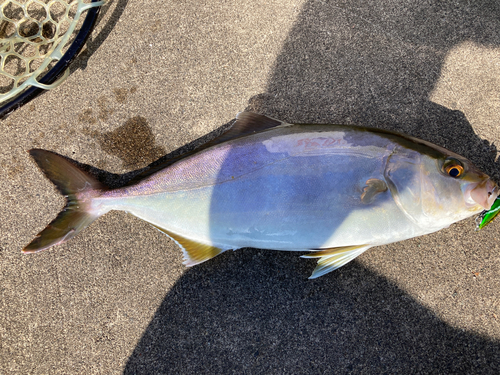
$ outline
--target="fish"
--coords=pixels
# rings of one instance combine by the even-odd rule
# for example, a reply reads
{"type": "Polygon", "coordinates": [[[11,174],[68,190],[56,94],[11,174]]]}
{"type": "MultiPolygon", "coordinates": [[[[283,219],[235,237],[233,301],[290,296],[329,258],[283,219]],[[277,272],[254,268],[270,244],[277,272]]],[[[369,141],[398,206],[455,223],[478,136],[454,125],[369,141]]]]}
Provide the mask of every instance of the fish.
{"type": "Polygon", "coordinates": [[[342,125],[306,124],[290,124],[253,112],[240,112],[226,133],[192,151],[147,170],[123,187],[112,189],[78,167],[69,159],[50,151],[34,149],[28,151],[45,175],[66,198],[66,205],[56,218],[23,249],[23,253],[34,253],[64,243],[75,236],[99,217],[112,210],[125,211],[147,222],[170,238],[182,249],[185,266],[192,266],[206,261],[225,251],[250,247],[254,248],[305,252],[304,258],[317,259],[317,265],[310,278],[317,278],[346,264],[372,247],[388,244],[435,232],[490,208],[500,193],[497,184],[465,158],[440,146],[406,135],[379,129],[342,125]]]}

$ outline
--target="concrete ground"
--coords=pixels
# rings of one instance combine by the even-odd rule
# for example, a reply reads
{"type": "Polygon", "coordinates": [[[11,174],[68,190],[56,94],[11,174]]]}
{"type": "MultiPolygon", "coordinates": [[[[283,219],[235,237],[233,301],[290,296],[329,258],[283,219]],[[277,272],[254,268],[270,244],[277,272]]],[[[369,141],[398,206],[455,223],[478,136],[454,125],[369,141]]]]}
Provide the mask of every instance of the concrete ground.
{"type": "Polygon", "coordinates": [[[48,149],[95,168],[89,170],[108,184],[116,187],[135,172],[174,150],[192,148],[201,138],[229,123],[239,111],[249,109],[291,122],[355,124],[399,131],[437,143],[465,156],[500,181],[496,144],[500,141],[500,6],[498,1],[466,2],[383,0],[366,1],[324,0],[229,1],[113,0],[104,8],[96,28],[65,83],[28,104],[0,123],[0,276],[0,374],[86,374],[271,373],[282,374],[359,373],[500,373],[500,220],[478,233],[472,218],[434,234],[372,249],[341,269],[313,281],[307,279],[315,262],[298,258],[298,254],[250,249],[227,253],[189,270],[183,267],[178,246],[144,222],[118,211],[105,215],[70,242],[36,255],[24,255],[19,251],[55,217],[65,202],[25,152],[33,147],[48,149]]]}

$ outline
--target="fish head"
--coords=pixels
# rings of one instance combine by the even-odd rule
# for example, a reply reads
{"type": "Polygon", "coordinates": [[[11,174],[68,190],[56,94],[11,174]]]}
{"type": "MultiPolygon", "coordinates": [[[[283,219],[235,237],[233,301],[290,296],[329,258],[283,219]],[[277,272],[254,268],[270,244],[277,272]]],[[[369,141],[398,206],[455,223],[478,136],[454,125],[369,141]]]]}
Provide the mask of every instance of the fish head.
{"type": "Polygon", "coordinates": [[[419,140],[418,144],[405,143],[404,147],[398,146],[388,158],[385,173],[385,178],[394,200],[401,210],[413,221],[418,225],[431,231],[446,227],[453,223],[489,209],[499,194],[498,185],[465,158],[448,150],[424,141],[419,140]]]}

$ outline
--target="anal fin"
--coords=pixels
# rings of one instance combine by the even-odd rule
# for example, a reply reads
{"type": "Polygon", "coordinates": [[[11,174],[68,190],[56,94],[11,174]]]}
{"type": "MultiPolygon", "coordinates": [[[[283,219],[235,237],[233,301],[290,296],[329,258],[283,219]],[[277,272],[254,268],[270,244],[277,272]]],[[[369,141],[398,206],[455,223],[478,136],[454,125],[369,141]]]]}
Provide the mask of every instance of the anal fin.
{"type": "Polygon", "coordinates": [[[153,224],[151,225],[168,236],[178,244],[181,248],[183,252],[184,260],[183,264],[189,267],[193,266],[206,261],[216,256],[224,251],[226,251],[214,246],[201,243],[191,240],[179,235],[166,230],[153,224]]]}
{"type": "Polygon", "coordinates": [[[370,248],[372,245],[357,245],[355,246],[347,246],[324,249],[315,251],[309,254],[301,256],[303,258],[320,258],[317,265],[309,279],[314,279],[339,268],[346,264],[370,248]]]}

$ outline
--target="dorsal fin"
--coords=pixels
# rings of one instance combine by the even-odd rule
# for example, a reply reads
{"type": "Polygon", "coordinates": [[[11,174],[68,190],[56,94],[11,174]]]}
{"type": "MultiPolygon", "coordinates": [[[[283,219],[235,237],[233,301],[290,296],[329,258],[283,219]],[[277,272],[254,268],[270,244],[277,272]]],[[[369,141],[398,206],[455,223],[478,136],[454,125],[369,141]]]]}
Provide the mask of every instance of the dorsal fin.
{"type": "Polygon", "coordinates": [[[282,126],[291,125],[276,119],[274,119],[264,115],[251,112],[241,112],[236,115],[236,120],[233,125],[223,136],[229,136],[230,139],[248,135],[267,130],[274,128],[278,126],[282,126]]]}
{"type": "Polygon", "coordinates": [[[290,124],[259,114],[251,112],[241,112],[237,114],[236,119],[229,129],[219,136],[210,141],[205,143],[191,151],[186,152],[180,155],[164,160],[159,163],[148,168],[133,178],[127,185],[132,185],[149,176],[171,165],[180,160],[213,146],[232,140],[274,128],[278,126],[285,126],[290,124]]]}
{"type": "Polygon", "coordinates": [[[184,259],[183,264],[189,267],[193,266],[206,261],[218,255],[224,251],[224,250],[214,246],[204,244],[191,240],[162,228],[155,225],[151,224],[153,226],[157,229],[165,234],[176,242],[181,248],[183,253],[184,259]]]}
{"type": "Polygon", "coordinates": [[[319,250],[306,255],[300,256],[303,258],[319,258],[317,265],[309,279],[314,279],[341,267],[349,262],[371,247],[371,245],[356,245],[354,246],[348,246],[328,248],[319,250]]]}

